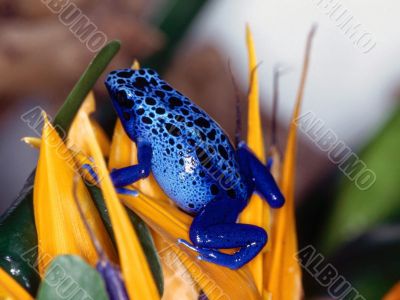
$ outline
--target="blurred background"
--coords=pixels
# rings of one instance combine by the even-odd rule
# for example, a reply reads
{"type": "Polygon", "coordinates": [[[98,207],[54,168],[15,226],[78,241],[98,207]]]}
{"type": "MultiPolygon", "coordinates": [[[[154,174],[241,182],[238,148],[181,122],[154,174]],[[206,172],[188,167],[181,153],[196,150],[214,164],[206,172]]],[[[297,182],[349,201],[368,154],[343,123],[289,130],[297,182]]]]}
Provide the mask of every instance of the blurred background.
{"type": "MultiPolygon", "coordinates": [[[[341,173],[337,165],[329,161],[327,152],[321,151],[310,137],[301,132],[299,138],[297,184],[299,247],[311,244],[332,263],[339,272],[367,299],[379,299],[400,277],[400,158],[400,113],[398,107],[400,92],[400,62],[397,58],[400,49],[399,18],[400,3],[394,0],[376,1],[345,1],[311,0],[307,1],[181,0],[74,0],[75,5],[109,40],[121,39],[122,49],[110,68],[127,68],[136,57],[143,66],[156,68],[171,83],[210,113],[232,137],[234,133],[235,97],[228,66],[229,61],[243,97],[243,111],[246,107],[245,97],[248,85],[247,56],[245,42],[245,25],[249,25],[253,33],[260,67],[259,76],[263,117],[266,132],[270,133],[273,89],[273,71],[279,66],[284,69],[279,85],[278,130],[278,147],[283,151],[288,126],[299,82],[306,36],[312,24],[318,24],[304,100],[303,112],[311,112],[341,140],[357,154],[376,175],[376,181],[370,189],[363,191],[341,173]]],[[[54,114],[94,54],[61,19],[56,7],[64,1],[47,1],[0,0],[0,106],[0,164],[1,214],[9,206],[36,164],[37,153],[20,141],[21,137],[36,135],[21,119],[21,115],[38,105],[50,114],[54,114]]],[[[99,106],[97,119],[111,132],[115,116],[109,115],[110,105],[103,84],[98,82],[95,91],[99,106]]],[[[310,276],[305,275],[306,298],[327,296],[327,291],[310,276]]],[[[270,145],[270,134],[264,140],[270,145]]]]}

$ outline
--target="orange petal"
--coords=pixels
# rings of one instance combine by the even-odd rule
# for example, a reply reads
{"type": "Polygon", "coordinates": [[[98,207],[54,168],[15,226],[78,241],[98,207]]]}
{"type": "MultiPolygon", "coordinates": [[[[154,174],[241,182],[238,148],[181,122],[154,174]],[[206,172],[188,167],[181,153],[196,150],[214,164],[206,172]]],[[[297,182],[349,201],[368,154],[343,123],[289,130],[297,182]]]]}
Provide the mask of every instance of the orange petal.
{"type": "MultiPolygon", "coordinates": [[[[79,123],[76,117],[72,124],[68,134],[67,145],[70,148],[87,155],[89,150],[84,147],[84,143],[85,137],[79,123]]],[[[92,125],[95,131],[96,138],[101,147],[104,156],[108,157],[109,153],[110,146],[110,142],[106,134],[99,124],[95,120],[91,120],[92,125]]],[[[91,91],[87,96],[84,101],[79,111],[85,113],[89,115],[95,111],[96,107],[94,93],[91,91]]]]}
{"type": "Polygon", "coordinates": [[[271,254],[269,258],[270,267],[267,278],[267,290],[276,298],[284,300],[288,300],[301,299],[303,294],[301,278],[301,269],[295,256],[298,251],[294,209],[294,198],[295,176],[297,127],[295,121],[299,116],[304,90],[309,61],[312,38],[316,28],[312,28],[308,37],[301,79],[292,119],[290,125],[283,165],[281,184],[281,189],[286,199],[285,205],[276,212],[272,235],[272,245],[271,254]]]}
{"type": "MultiPolygon", "coordinates": [[[[67,144],[68,148],[83,152],[87,156],[88,152],[84,147],[84,140],[85,138],[76,117],[75,118],[71,125],[68,135],[67,144]]],[[[89,115],[95,111],[95,102],[94,93],[91,91],[86,97],[79,110],[79,111],[88,113],[89,115]]]]}
{"type": "MultiPolygon", "coordinates": [[[[100,147],[96,140],[94,131],[91,124],[88,116],[81,112],[78,116],[81,120],[82,127],[86,137],[85,141],[97,167],[98,175],[101,179],[100,184],[113,228],[119,255],[121,268],[128,294],[131,299],[159,299],[159,295],[144,253],[136,234],[125,209],[118,199],[117,195],[108,173],[104,159],[102,155],[100,147]]],[[[136,198],[135,201],[140,200],[136,198]]]]}
{"type": "MultiPolygon", "coordinates": [[[[247,143],[250,148],[262,162],[265,162],[265,152],[263,138],[263,133],[260,112],[258,76],[255,48],[252,35],[252,34],[248,25],[246,28],[246,37],[249,60],[249,71],[250,91],[248,95],[248,122],[247,143]]],[[[268,233],[270,228],[270,211],[268,206],[259,195],[253,194],[248,205],[240,216],[240,223],[252,224],[264,228],[268,233]]],[[[249,264],[250,269],[254,278],[255,282],[260,293],[263,292],[264,261],[262,253],[253,259],[249,264]]]]}
{"type": "Polygon", "coordinates": [[[23,288],[6,272],[2,269],[0,267],[0,299],[9,300],[33,300],[32,296],[23,288]]]}
{"type": "Polygon", "coordinates": [[[131,67],[131,69],[137,70],[140,69],[140,65],[139,61],[135,59],[131,67]]]}
{"type": "Polygon", "coordinates": [[[400,281],[395,285],[394,285],[390,291],[384,296],[382,300],[400,300],[400,281]]]}
{"type": "Polygon", "coordinates": [[[100,146],[102,152],[105,157],[107,157],[109,156],[110,148],[110,143],[109,139],[107,135],[103,129],[99,124],[98,122],[92,119],[91,118],[91,123],[94,130],[96,139],[98,142],[100,146]]]}
{"type": "MultiPolygon", "coordinates": [[[[45,117],[38,164],[35,177],[33,198],[35,221],[38,237],[38,267],[40,274],[44,274],[45,269],[53,257],[64,254],[73,254],[81,256],[94,266],[98,258],[95,250],[81,218],[73,196],[73,177],[76,171],[74,157],[61,139],[56,131],[45,117]]],[[[108,236],[97,210],[81,178],[78,183],[79,200],[84,210],[86,219],[92,226],[104,249],[111,259],[115,260],[115,255],[111,241],[108,236]]]]}
{"type": "MultiPolygon", "coordinates": [[[[85,180],[91,184],[96,184],[95,180],[87,169],[83,169],[82,166],[85,165],[90,165],[95,172],[95,166],[88,156],[82,153],[83,152],[74,151],[70,149],[71,155],[73,156],[74,160],[78,166],[79,166],[81,175],[83,175],[85,180]]],[[[34,148],[40,149],[41,142],[41,138],[31,137],[23,137],[25,138],[20,139],[27,144],[34,148]]]]}
{"type": "Polygon", "coordinates": [[[154,241],[159,254],[163,272],[164,282],[164,291],[162,299],[165,300],[173,300],[177,299],[188,300],[198,300],[200,289],[186,268],[179,259],[179,257],[173,252],[168,250],[170,244],[163,239],[160,235],[155,232],[153,232],[154,241]]]}
{"type": "Polygon", "coordinates": [[[255,47],[252,34],[249,26],[246,26],[246,39],[248,52],[249,64],[249,80],[250,84],[248,98],[248,123],[247,142],[248,144],[259,159],[265,162],[264,136],[262,130],[261,118],[260,113],[259,89],[257,63],[255,47]]]}

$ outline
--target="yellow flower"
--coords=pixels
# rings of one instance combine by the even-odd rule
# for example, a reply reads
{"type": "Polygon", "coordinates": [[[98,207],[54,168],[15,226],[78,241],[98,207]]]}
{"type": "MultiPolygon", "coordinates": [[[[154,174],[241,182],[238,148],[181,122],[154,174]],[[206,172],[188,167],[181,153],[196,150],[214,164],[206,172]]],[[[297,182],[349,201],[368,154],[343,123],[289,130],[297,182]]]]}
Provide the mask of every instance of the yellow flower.
{"type": "MultiPolygon", "coordinates": [[[[85,173],[83,166],[89,163],[96,172],[114,232],[118,257],[82,178],[78,181],[79,202],[84,209],[85,217],[104,250],[113,262],[120,266],[130,299],[160,299],[152,274],[139,240],[123,205],[134,211],[150,226],[164,270],[165,282],[164,299],[174,299],[179,289],[179,299],[196,299],[201,289],[210,300],[225,299],[268,299],[293,300],[302,298],[301,269],[295,257],[297,250],[297,240],[294,211],[294,192],[296,152],[296,127],[293,121],[299,116],[307,70],[312,31],[309,36],[303,72],[281,168],[280,156],[274,147],[270,152],[274,160],[273,174],[278,181],[286,200],[284,207],[274,212],[259,196],[253,195],[249,204],[240,217],[240,222],[253,224],[264,228],[269,234],[268,246],[250,263],[238,270],[233,270],[203,261],[198,261],[196,253],[176,243],[178,239],[187,239],[192,217],[178,209],[157,184],[152,175],[135,183],[129,188],[139,190],[138,196],[118,195],[108,174],[111,169],[137,164],[137,148],[124,131],[120,121],[116,122],[111,145],[101,127],[89,117],[95,109],[94,95],[90,93],[72,125],[67,142],[62,140],[46,118],[41,139],[25,138],[26,142],[41,149],[35,181],[34,198],[35,221],[39,240],[39,270],[42,275],[53,256],[64,254],[77,254],[93,265],[98,261],[98,257],[73,199],[73,179],[76,172],[85,173]],[[108,166],[104,158],[108,156],[108,166]]],[[[249,57],[249,72],[250,82],[247,143],[261,161],[266,162],[265,148],[263,142],[264,135],[261,124],[258,78],[254,42],[248,26],[246,34],[249,57]]],[[[139,64],[135,62],[132,68],[139,68],[139,64]]]]}
{"type": "MultiPolygon", "coordinates": [[[[246,28],[246,36],[249,60],[249,81],[250,83],[248,99],[248,122],[247,143],[249,147],[262,162],[265,163],[266,159],[264,144],[264,136],[261,122],[259,92],[258,79],[257,62],[254,43],[251,31],[249,25],[246,28]]],[[[271,212],[267,204],[259,195],[253,194],[248,205],[242,213],[240,217],[240,222],[243,223],[252,224],[264,228],[268,234],[270,232],[271,212]]],[[[255,257],[249,264],[250,269],[260,294],[263,293],[264,264],[265,256],[261,254],[255,257]]],[[[270,243],[267,243],[266,249],[270,247],[270,243]]]]}
{"type": "MultiPolygon", "coordinates": [[[[54,256],[65,254],[75,254],[81,256],[94,266],[99,259],[84,225],[73,197],[73,178],[76,168],[74,157],[59,136],[57,132],[48,121],[46,115],[41,139],[39,159],[35,178],[33,198],[35,221],[38,237],[38,268],[42,276],[54,256]]],[[[84,211],[86,219],[93,229],[107,254],[112,260],[116,259],[115,252],[96,208],[92,201],[89,193],[81,178],[78,183],[78,192],[80,204],[84,211]]]]}
{"type": "Polygon", "coordinates": [[[276,299],[288,300],[297,299],[301,299],[303,294],[301,278],[301,269],[295,256],[297,252],[297,239],[295,222],[294,207],[295,170],[296,158],[296,148],[297,128],[295,122],[299,115],[303,96],[310,55],[312,39],[315,31],[315,26],[310,32],[307,43],[301,80],[296,100],[295,107],[289,128],[289,134],[287,140],[286,150],[284,155],[280,185],[282,192],[285,196],[286,202],[284,206],[275,213],[271,235],[271,251],[267,255],[266,265],[267,273],[265,285],[267,293],[276,299]]]}

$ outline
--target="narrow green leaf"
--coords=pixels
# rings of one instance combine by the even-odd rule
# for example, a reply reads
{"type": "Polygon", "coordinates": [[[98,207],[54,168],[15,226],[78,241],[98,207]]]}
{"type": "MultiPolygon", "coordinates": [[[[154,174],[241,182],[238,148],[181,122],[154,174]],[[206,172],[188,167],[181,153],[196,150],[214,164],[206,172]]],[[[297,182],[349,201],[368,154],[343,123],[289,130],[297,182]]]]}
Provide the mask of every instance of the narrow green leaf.
{"type": "MultiPolygon", "coordinates": [[[[35,169],[27,180],[22,191],[9,209],[0,217],[0,266],[12,276],[25,288],[34,296],[37,289],[39,279],[33,263],[36,259],[37,253],[37,238],[32,205],[32,195],[35,169]],[[28,250],[29,259],[25,260],[20,256],[28,250]]],[[[92,61],[75,86],[67,98],[64,104],[55,118],[54,125],[58,125],[61,129],[67,132],[79,108],[86,96],[109,63],[119,50],[120,44],[118,41],[112,41],[101,50],[92,61]]]]}
{"type": "Polygon", "coordinates": [[[71,91],[60,109],[54,119],[53,126],[59,125],[65,132],[68,132],[70,126],[75,116],[87,94],[89,93],[98,79],[104,71],[112,59],[120,49],[120,41],[112,41],[99,51],[99,52],[89,65],[77,83],[71,91]]]}
{"type": "Polygon", "coordinates": [[[361,153],[360,158],[366,165],[370,169],[376,174],[376,181],[368,190],[360,190],[354,182],[344,178],[338,194],[337,200],[329,221],[327,229],[324,233],[323,248],[327,253],[332,251],[343,243],[352,239],[374,226],[399,214],[400,206],[400,186],[399,182],[400,166],[400,154],[399,156],[400,142],[399,134],[400,130],[400,107],[394,113],[387,124],[383,127],[361,153]]]}
{"type": "MultiPolygon", "coordinates": [[[[126,210],[138,236],[140,242],[145,254],[160,295],[164,294],[163,293],[164,283],[161,264],[149,229],[143,220],[132,211],[130,209],[126,209],[126,210]]],[[[87,186],[105,225],[107,230],[115,245],[114,235],[108,213],[105,205],[103,196],[100,189],[94,186],[87,186]]]]}
{"type": "Polygon", "coordinates": [[[47,269],[45,277],[40,286],[37,297],[38,300],[54,300],[77,299],[86,299],[107,300],[108,296],[106,290],[105,285],[99,273],[78,256],[67,256],[59,256],[54,259],[48,269],[47,269]]]}

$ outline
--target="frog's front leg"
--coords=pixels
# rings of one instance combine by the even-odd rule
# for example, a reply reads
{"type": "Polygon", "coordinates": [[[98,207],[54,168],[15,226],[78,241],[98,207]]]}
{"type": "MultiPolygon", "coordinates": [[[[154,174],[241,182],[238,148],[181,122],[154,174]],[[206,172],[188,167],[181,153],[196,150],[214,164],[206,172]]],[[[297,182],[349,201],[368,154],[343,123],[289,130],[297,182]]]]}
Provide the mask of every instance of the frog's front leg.
{"type": "Polygon", "coordinates": [[[181,240],[178,241],[199,253],[199,259],[203,260],[234,269],[238,269],[256,256],[262,249],[267,241],[267,233],[261,228],[253,225],[245,224],[237,224],[236,220],[240,211],[240,204],[231,198],[226,197],[216,199],[209,203],[205,207],[194,219],[190,228],[190,238],[194,246],[185,241],[181,240]],[[231,249],[234,248],[241,248],[233,254],[224,254],[217,249],[231,249]]]}
{"type": "Polygon", "coordinates": [[[247,146],[244,142],[241,142],[238,147],[237,152],[237,160],[238,160],[242,175],[248,178],[251,178],[254,183],[255,189],[269,204],[273,208],[278,208],[282,207],[285,201],[283,196],[270,171],[270,166],[266,166],[262,164],[254,154],[247,146]]]}
{"type": "Polygon", "coordinates": [[[110,175],[112,180],[115,187],[118,188],[131,184],[141,179],[145,178],[149,176],[151,170],[152,148],[150,144],[144,141],[137,141],[138,157],[138,164],[118,169],[113,169],[110,175]]]}

